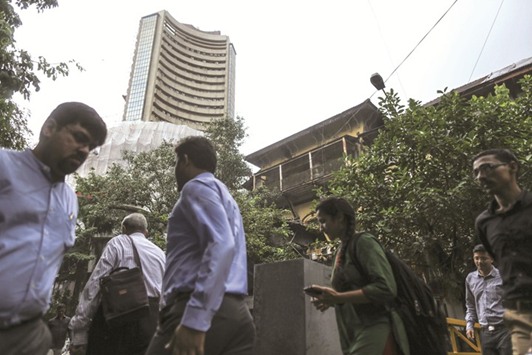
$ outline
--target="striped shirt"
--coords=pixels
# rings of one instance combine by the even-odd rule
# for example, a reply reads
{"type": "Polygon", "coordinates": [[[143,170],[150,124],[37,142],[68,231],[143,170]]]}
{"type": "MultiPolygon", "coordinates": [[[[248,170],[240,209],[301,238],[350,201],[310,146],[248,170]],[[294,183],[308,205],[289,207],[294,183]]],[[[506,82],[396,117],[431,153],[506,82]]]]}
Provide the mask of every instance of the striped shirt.
{"type": "Polygon", "coordinates": [[[473,329],[474,323],[477,322],[482,326],[502,324],[503,320],[504,308],[502,304],[502,280],[498,269],[493,267],[490,273],[484,277],[478,271],[474,271],[468,274],[465,284],[466,292],[466,320],[467,324],[466,329],[473,329]]]}
{"type": "MultiPolygon", "coordinates": [[[[100,289],[100,279],[105,276],[109,275],[111,271],[119,267],[135,268],[137,265],[134,259],[134,252],[130,241],[127,235],[120,235],[111,239],[106,246],[88,281],[83,290],[75,313],[69,325],[72,332],[72,343],[75,345],[86,344],[88,339],[88,332],[91,320],[95,313],[100,303],[101,298],[100,289]]],[[[162,281],[165,263],[165,255],[162,250],[140,233],[134,233],[130,235],[134,242],[137,249],[142,266],[143,275],[148,297],[160,297],[162,281]]]]}

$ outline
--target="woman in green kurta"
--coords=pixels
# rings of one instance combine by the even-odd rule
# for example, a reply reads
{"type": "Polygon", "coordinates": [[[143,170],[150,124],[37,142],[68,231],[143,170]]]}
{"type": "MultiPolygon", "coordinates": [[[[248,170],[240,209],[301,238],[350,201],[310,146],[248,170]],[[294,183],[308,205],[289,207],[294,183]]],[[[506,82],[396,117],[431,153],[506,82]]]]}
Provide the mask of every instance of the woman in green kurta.
{"type": "Polygon", "coordinates": [[[398,354],[409,355],[408,342],[402,321],[393,309],[388,306],[396,296],[396,284],[391,267],[380,244],[368,233],[355,233],[355,211],[345,199],[331,197],[320,202],[316,209],[321,230],[332,239],[340,239],[341,244],[337,253],[332,276],[332,288],[312,285],[322,293],[312,298],[312,302],[318,310],[323,311],[334,305],[342,350],[345,355],[394,355],[398,354]],[[352,259],[356,257],[364,270],[358,270],[352,259]],[[356,255],[351,255],[350,250],[356,250],[356,255]],[[351,247],[355,242],[356,248],[351,247]]]}

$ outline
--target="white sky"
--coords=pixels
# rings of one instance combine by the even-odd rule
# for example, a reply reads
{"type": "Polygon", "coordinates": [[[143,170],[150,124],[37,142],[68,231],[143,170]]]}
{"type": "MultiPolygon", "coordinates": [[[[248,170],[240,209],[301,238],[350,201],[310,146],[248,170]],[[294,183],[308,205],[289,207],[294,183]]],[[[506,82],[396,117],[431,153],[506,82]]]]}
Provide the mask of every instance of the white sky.
{"type": "MultiPolygon", "coordinates": [[[[248,0],[69,0],[59,2],[59,7],[38,14],[33,9],[20,12],[23,24],[16,32],[17,45],[35,56],[45,56],[51,63],[76,59],[87,71],[77,72],[73,67],[70,76],[54,81],[43,79],[40,91],[33,94],[30,102],[19,102],[31,112],[30,127],[36,134],[47,115],[60,103],[67,101],[82,101],[94,107],[109,125],[121,120],[124,107],[122,95],[126,94],[140,17],[165,9],[179,22],[191,24],[204,31],[218,30],[229,36],[236,49],[236,113],[245,118],[248,136],[241,151],[246,155],[357,105],[370,97],[376,105],[381,92],[376,93],[368,78],[377,71],[386,79],[451,5],[455,0],[274,0],[263,2],[248,0]]],[[[386,84],[398,92],[403,99],[412,98],[425,102],[437,97],[437,90],[457,87],[532,55],[532,0],[458,0],[449,12],[386,84]]]]}

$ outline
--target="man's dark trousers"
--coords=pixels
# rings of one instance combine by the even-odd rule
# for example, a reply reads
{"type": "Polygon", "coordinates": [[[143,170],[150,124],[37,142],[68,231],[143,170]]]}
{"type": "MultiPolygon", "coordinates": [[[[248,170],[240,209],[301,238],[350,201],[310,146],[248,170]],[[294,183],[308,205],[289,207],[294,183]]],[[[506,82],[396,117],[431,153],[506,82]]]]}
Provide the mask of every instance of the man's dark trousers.
{"type": "Polygon", "coordinates": [[[481,328],[480,333],[480,338],[482,346],[482,355],[512,355],[512,351],[511,336],[509,330],[501,324],[497,327],[492,330],[490,330],[486,327],[481,328]]]}
{"type": "MultiPolygon", "coordinates": [[[[226,294],[218,311],[212,320],[211,325],[206,334],[205,347],[205,355],[253,355],[253,351],[255,336],[255,329],[252,318],[246,303],[244,296],[226,294]]],[[[189,295],[178,296],[162,309],[160,315],[159,324],[146,355],[170,355],[172,352],[164,347],[170,340],[181,320],[187,303],[190,297],[189,295]]]]}
{"type": "Polygon", "coordinates": [[[100,305],[92,321],[90,328],[86,355],[144,355],[157,326],[158,311],[159,303],[158,299],[150,299],[150,315],[116,328],[109,328],[103,315],[102,305],[100,305]]]}
{"type": "Polygon", "coordinates": [[[40,316],[36,318],[25,322],[21,324],[5,329],[0,329],[0,353],[3,355],[45,355],[51,347],[52,343],[52,338],[51,333],[47,325],[40,316]]]}

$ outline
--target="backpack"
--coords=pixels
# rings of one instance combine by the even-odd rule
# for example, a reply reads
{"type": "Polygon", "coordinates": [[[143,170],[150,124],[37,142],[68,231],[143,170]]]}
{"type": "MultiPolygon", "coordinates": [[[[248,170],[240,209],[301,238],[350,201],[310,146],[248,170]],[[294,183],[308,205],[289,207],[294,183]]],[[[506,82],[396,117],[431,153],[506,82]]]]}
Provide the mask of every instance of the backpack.
{"type": "MultiPolygon", "coordinates": [[[[391,266],[397,286],[397,295],[391,308],[396,310],[403,322],[408,339],[411,355],[447,355],[447,342],[448,334],[446,318],[442,311],[437,306],[436,302],[430,289],[413,271],[410,267],[392,253],[383,248],[387,259],[391,266]]],[[[356,257],[356,242],[363,233],[359,233],[352,239],[349,249],[352,261],[359,271],[364,275],[363,269],[359,261],[356,257]]],[[[377,242],[379,241],[372,236],[377,242]]]]}

